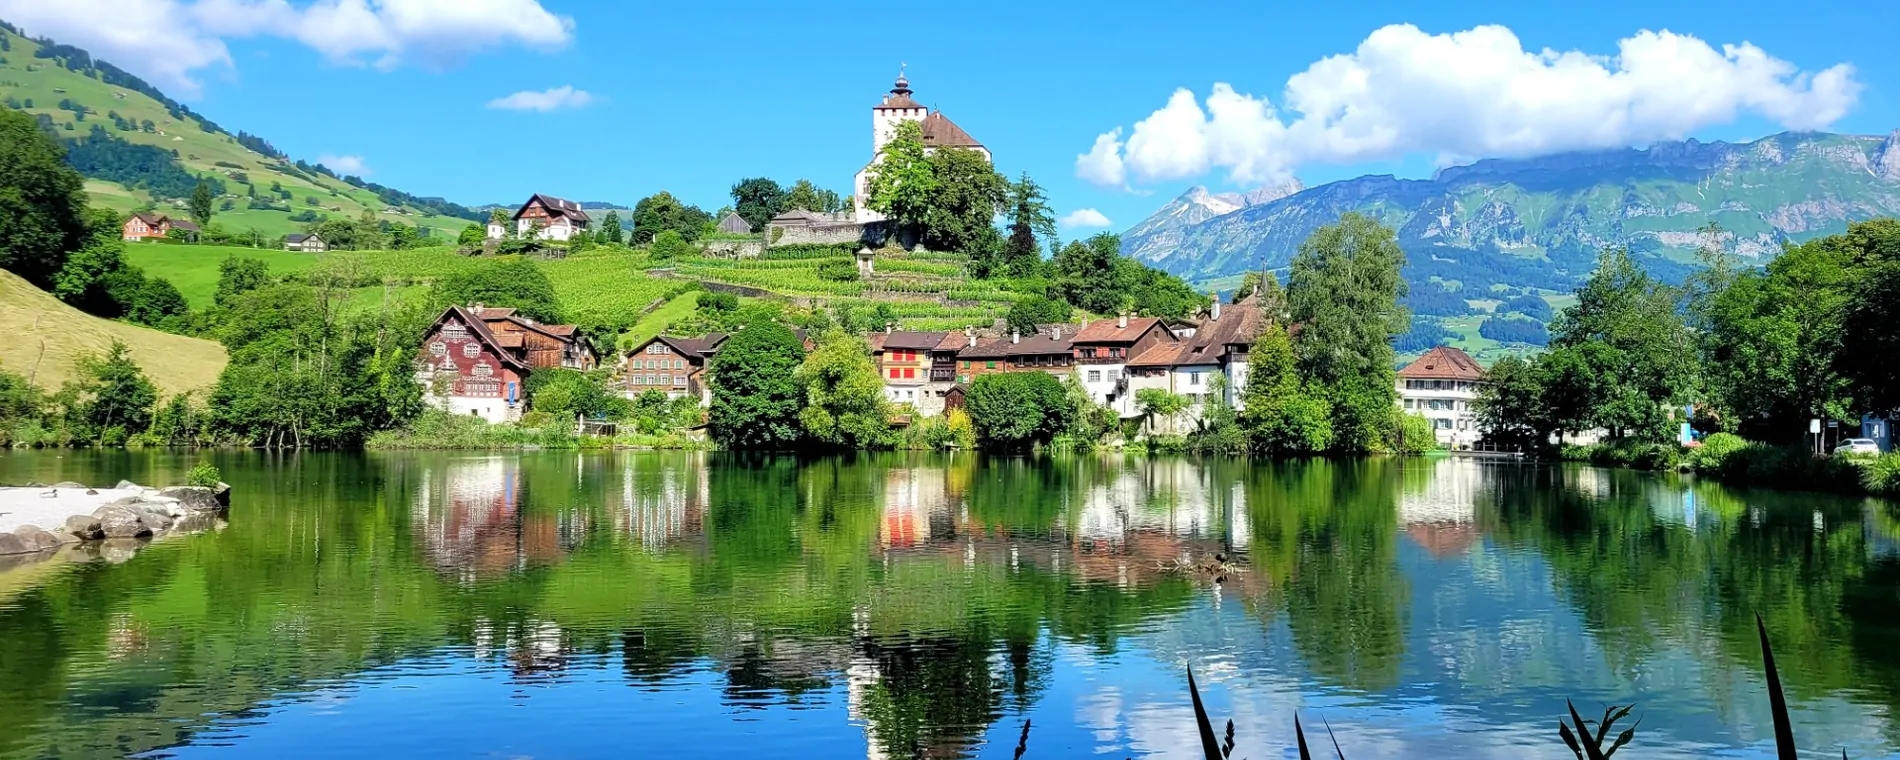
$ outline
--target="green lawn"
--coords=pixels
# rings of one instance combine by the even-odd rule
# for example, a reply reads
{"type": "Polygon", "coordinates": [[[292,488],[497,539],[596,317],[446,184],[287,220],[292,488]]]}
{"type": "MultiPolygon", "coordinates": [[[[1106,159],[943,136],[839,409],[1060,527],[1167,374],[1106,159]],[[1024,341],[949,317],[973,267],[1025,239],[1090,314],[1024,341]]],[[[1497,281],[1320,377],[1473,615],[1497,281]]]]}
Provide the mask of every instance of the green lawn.
{"type": "Polygon", "coordinates": [[[692,291],[674,298],[661,307],[646,315],[630,329],[621,336],[620,345],[629,347],[639,345],[662,333],[668,324],[691,315],[697,307],[701,291],[692,291]]]}
{"type": "Polygon", "coordinates": [[[227,257],[236,256],[264,260],[275,274],[286,274],[308,270],[317,264],[320,254],[230,246],[173,245],[154,243],[127,243],[126,249],[127,260],[151,275],[169,280],[184,296],[193,309],[202,309],[213,304],[219,277],[219,266],[227,257]]]}

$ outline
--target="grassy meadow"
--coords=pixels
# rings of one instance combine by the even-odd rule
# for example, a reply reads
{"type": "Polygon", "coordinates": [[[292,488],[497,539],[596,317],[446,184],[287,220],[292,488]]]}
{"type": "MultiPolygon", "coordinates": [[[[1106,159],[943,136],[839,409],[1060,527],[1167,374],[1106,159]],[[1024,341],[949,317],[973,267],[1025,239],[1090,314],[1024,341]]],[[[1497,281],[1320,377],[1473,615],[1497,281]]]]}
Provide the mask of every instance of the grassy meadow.
{"type": "Polygon", "coordinates": [[[26,377],[41,388],[54,389],[77,376],[77,358],[105,353],[115,339],[126,343],[134,359],[164,395],[206,388],[213,384],[227,362],[223,347],[216,342],[177,335],[84,314],[9,272],[0,269],[0,337],[0,367],[26,377]]]}

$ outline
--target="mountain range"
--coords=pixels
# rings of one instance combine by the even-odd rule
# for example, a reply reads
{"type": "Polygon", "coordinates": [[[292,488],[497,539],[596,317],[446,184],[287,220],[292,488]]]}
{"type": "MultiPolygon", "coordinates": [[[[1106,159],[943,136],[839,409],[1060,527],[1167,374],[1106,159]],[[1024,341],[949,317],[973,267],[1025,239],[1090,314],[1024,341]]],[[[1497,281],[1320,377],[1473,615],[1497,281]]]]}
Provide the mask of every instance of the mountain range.
{"type": "MultiPolygon", "coordinates": [[[[1225,284],[1245,271],[1286,267],[1306,236],[1350,210],[1371,214],[1397,230],[1415,295],[1449,295],[1480,302],[1520,293],[1569,291],[1586,275],[1597,252],[1608,246],[1626,246],[1656,274],[1675,281],[1687,273],[1710,221],[1721,225],[1725,247],[1756,263],[1773,257],[1783,245],[1843,231],[1850,221],[1900,214],[1900,129],[1886,136],[1787,132],[1744,143],[1684,141],[1659,143],[1648,148],[1567,153],[1531,159],[1490,159],[1442,169],[1426,181],[1372,175],[1302,189],[1297,183],[1239,196],[1192,188],[1122,235],[1123,252],[1195,282],[1225,284]]],[[[1469,313],[1486,313],[1489,304],[1470,304],[1469,313]]]]}

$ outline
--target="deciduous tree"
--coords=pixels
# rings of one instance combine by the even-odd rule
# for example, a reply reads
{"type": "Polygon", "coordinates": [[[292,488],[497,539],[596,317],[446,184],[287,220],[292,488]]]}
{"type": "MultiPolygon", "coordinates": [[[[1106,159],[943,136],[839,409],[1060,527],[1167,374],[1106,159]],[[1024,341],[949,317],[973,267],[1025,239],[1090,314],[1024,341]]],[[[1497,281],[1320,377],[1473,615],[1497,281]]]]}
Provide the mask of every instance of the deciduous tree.
{"type": "Polygon", "coordinates": [[[0,110],[0,266],[43,288],[50,289],[55,275],[62,269],[69,253],[83,247],[90,236],[85,216],[86,202],[81,175],[63,162],[64,150],[58,143],[39,129],[32,116],[21,111],[0,110]]]}
{"type": "Polygon", "coordinates": [[[887,448],[896,440],[890,425],[891,405],[884,395],[882,380],[863,340],[840,330],[825,335],[798,368],[795,379],[804,390],[805,403],[798,417],[807,437],[823,445],[858,450],[887,448]]]}
{"type": "Polygon", "coordinates": [[[804,398],[795,375],[804,355],[802,343],[788,328],[774,322],[761,322],[747,325],[725,341],[709,363],[708,372],[713,394],[708,417],[708,433],[715,442],[729,449],[784,449],[796,443],[801,437],[800,411],[804,398]]]}
{"type": "Polygon", "coordinates": [[[1370,217],[1349,211],[1334,224],[1321,227],[1303,242],[1292,263],[1288,286],[1288,298],[1292,321],[1302,326],[1294,347],[1299,369],[1332,404],[1335,422],[1335,449],[1365,452],[1384,439],[1395,405],[1394,353],[1390,341],[1408,329],[1409,318],[1397,301],[1407,292],[1401,272],[1406,259],[1392,230],[1370,217]]]}
{"type": "Polygon", "coordinates": [[[741,180],[731,188],[731,196],[734,202],[733,208],[748,224],[755,231],[761,230],[769,220],[787,209],[787,192],[776,182],[768,178],[756,177],[741,180]]]}

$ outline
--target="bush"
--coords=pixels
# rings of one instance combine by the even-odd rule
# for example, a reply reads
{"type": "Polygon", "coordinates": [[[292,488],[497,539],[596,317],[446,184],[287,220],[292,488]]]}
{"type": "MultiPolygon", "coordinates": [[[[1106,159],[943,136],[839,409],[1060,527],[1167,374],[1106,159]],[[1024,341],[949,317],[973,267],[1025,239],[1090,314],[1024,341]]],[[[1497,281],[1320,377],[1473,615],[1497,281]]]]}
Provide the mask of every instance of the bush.
{"type": "Polygon", "coordinates": [[[217,467],[207,462],[201,461],[189,471],[186,477],[186,485],[197,487],[216,487],[221,481],[221,474],[217,467]]]}
{"type": "Polygon", "coordinates": [[[1900,496],[1900,454],[1888,453],[1865,463],[1861,467],[1860,478],[1862,486],[1870,493],[1889,497],[1900,496]]]}
{"type": "Polygon", "coordinates": [[[1687,463],[1695,472],[1720,473],[1732,456],[1748,448],[1748,442],[1739,436],[1729,433],[1715,433],[1705,438],[1700,446],[1687,454],[1687,463]]]}

